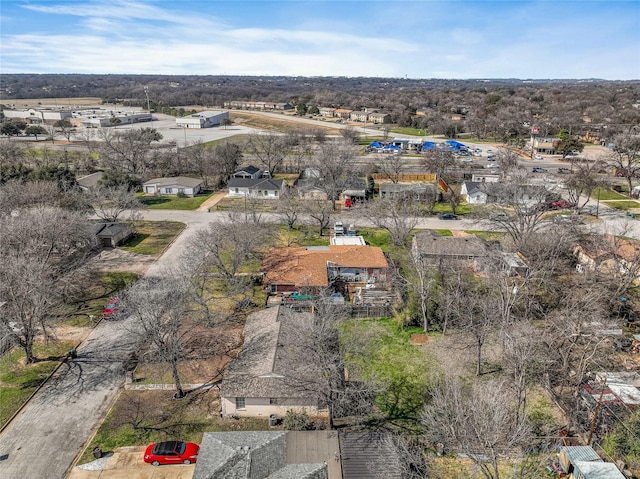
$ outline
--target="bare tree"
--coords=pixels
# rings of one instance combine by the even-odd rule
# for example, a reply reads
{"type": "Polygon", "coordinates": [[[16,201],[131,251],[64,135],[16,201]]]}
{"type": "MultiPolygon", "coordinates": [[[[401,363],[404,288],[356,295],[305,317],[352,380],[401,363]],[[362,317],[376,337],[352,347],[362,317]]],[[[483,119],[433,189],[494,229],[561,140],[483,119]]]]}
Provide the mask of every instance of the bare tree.
{"type": "Polygon", "coordinates": [[[423,163],[428,170],[436,174],[437,179],[444,178],[447,171],[456,167],[455,157],[452,151],[430,150],[423,154],[423,163]]]}
{"type": "Polygon", "coordinates": [[[319,235],[322,236],[325,229],[329,228],[331,217],[334,210],[334,202],[319,198],[315,198],[306,201],[307,210],[311,218],[318,222],[319,228],[319,235]]]}
{"type": "Polygon", "coordinates": [[[5,139],[0,139],[0,167],[11,164],[21,163],[23,159],[25,154],[24,147],[19,143],[5,139]]]}
{"type": "Polygon", "coordinates": [[[254,134],[249,135],[246,145],[246,149],[251,156],[257,159],[260,166],[269,171],[272,175],[279,170],[281,166],[284,162],[288,155],[287,140],[284,136],[272,133],[264,134],[254,134]]]}
{"type": "Polygon", "coordinates": [[[83,261],[94,244],[93,230],[84,214],[54,207],[35,206],[30,208],[13,208],[10,214],[0,216],[0,264],[0,303],[4,303],[0,317],[0,327],[7,336],[13,338],[25,352],[27,364],[37,360],[32,349],[37,336],[48,336],[51,325],[58,319],[67,284],[72,274],[83,261]]]}
{"type": "Polygon", "coordinates": [[[508,173],[515,170],[519,169],[519,163],[520,157],[518,153],[513,149],[509,148],[499,148],[496,154],[497,162],[505,173],[508,173]]]}
{"type": "Polygon", "coordinates": [[[436,281],[435,276],[435,269],[432,263],[427,260],[420,252],[412,248],[410,254],[412,271],[415,275],[415,281],[408,281],[419,302],[421,316],[424,332],[428,333],[430,326],[430,318],[431,304],[435,298],[431,290],[435,288],[436,281]]]}
{"type": "Polygon", "coordinates": [[[606,186],[608,182],[606,178],[598,173],[604,167],[603,163],[598,161],[594,162],[589,162],[583,161],[581,162],[574,162],[571,174],[565,182],[569,201],[576,205],[576,210],[580,211],[585,207],[594,191],[598,187],[602,188],[606,186]],[[584,194],[584,202],[580,203],[584,194]]]}
{"type": "Polygon", "coordinates": [[[348,143],[355,145],[360,135],[359,134],[354,128],[350,126],[346,126],[340,130],[340,134],[344,140],[348,143]]]}
{"type": "Polygon", "coordinates": [[[461,379],[446,376],[433,390],[431,399],[422,416],[422,422],[428,429],[427,435],[436,443],[444,444],[445,450],[463,453],[476,464],[486,479],[500,479],[501,475],[499,464],[501,457],[513,454],[514,449],[526,445],[530,437],[529,429],[525,421],[518,421],[513,412],[513,398],[505,384],[497,381],[479,382],[466,386],[461,379]]]}
{"type": "Polygon", "coordinates": [[[278,200],[277,210],[286,222],[290,230],[294,228],[294,226],[303,207],[303,202],[298,191],[293,188],[286,188],[279,197],[278,200]]]}
{"type": "Polygon", "coordinates": [[[419,221],[420,212],[418,205],[413,202],[406,201],[401,197],[388,197],[370,203],[362,209],[363,215],[371,221],[378,227],[388,231],[391,236],[393,244],[399,246],[406,244],[419,221]]]}
{"type": "Polygon", "coordinates": [[[376,164],[377,169],[388,179],[394,184],[399,182],[400,176],[404,168],[404,158],[398,154],[383,154],[378,156],[376,164]]]}
{"type": "Polygon", "coordinates": [[[151,151],[151,142],[162,140],[162,135],[153,128],[131,129],[123,132],[106,129],[99,129],[99,134],[103,142],[100,149],[100,157],[103,164],[108,168],[125,171],[134,174],[140,174],[144,175],[150,168],[149,163],[151,151]]]}
{"type": "Polygon", "coordinates": [[[607,159],[608,163],[616,169],[616,174],[621,177],[625,178],[627,182],[629,193],[631,195],[633,179],[640,175],[640,135],[625,134],[617,136],[614,140],[614,147],[607,159]]]}
{"type": "Polygon", "coordinates": [[[117,222],[123,213],[128,212],[130,219],[138,219],[138,214],[143,206],[139,200],[129,189],[126,185],[109,187],[97,188],[91,189],[90,196],[90,200],[94,210],[95,215],[102,220],[108,222],[117,222]]]}
{"type": "Polygon", "coordinates": [[[353,166],[353,160],[357,152],[357,148],[353,145],[344,141],[328,141],[321,144],[318,150],[311,160],[310,165],[313,169],[317,170],[318,174],[314,179],[315,186],[325,193],[328,199],[332,201],[335,210],[335,201],[343,190],[351,175],[353,166]]]}

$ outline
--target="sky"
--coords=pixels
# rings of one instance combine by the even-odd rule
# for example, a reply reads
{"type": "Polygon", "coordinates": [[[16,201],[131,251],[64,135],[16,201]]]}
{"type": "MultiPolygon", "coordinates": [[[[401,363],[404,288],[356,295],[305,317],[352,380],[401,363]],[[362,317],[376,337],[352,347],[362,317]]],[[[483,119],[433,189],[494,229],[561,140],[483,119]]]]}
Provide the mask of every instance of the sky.
{"type": "Polygon", "coordinates": [[[555,79],[600,78],[610,80],[640,80],[640,0],[611,0],[604,2],[585,0],[509,0],[495,1],[367,0],[267,1],[217,0],[0,0],[0,73],[35,73],[156,74],[387,77],[466,79],[488,78],[555,79]]]}

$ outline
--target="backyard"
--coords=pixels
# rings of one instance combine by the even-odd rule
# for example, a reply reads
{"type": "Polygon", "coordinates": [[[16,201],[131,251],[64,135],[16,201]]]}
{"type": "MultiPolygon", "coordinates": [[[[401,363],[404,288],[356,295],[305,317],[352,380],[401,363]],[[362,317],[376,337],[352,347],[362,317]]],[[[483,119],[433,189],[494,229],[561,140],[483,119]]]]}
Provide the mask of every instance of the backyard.
{"type": "Polygon", "coordinates": [[[151,196],[141,196],[140,199],[143,204],[149,209],[174,210],[194,210],[201,206],[211,195],[213,193],[209,192],[203,194],[199,194],[193,197],[185,197],[181,198],[177,196],[161,196],[157,195],[151,196]]]}

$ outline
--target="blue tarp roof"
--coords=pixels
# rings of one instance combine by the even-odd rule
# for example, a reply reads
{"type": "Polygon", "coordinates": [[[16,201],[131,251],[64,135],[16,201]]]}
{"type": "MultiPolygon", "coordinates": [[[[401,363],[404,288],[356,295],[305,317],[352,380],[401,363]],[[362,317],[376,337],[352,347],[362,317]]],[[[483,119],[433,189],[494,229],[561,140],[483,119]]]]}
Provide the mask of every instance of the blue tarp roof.
{"type": "Polygon", "coordinates": [[[465,147],[467,146],[463,144],[454,140],[447,140],[444,142],[455,148],[460,148],[465,147]]]}
{"type": "Polygon", "coordinates": [[[426,150],[435,149],[437,148],[436,144],[433,142],[425,142],[422,147],[421,149],[424,151],[426,150]]]}
{"type": "Polygon", "coordinates": [[[392,145],[387,145],[382,148],[384,149],[391,149],[398,150],[402,148],[400,146],[392,145]]]}
{"type": "Polygon", "coordinates": [[[379,142],[372,142],[369,146],[373,148],[378,148],[382,147],[382,144],[379,142]]]}

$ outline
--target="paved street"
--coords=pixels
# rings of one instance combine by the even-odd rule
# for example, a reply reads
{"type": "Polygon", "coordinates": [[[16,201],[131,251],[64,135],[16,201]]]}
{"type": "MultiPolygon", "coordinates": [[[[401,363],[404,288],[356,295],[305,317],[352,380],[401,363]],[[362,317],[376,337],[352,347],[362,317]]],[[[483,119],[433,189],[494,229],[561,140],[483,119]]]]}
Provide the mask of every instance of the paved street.
{"type": "MultiPolygon", "coordinates": [[[[78,358],[62,365],[55,376],[46,383],[20,414],[0,435],[0,478],[5,479],[54,479],[63,477],[114,401],[124,380],[123,362],[136,347],[131,322],[127,320],[119,322],[101,321],[78,350],[78,358]]],[[[159,260],[150,267],[146,275],[157,275],[177,262],[190,237],[207,223],[205,214],[192,213],[193,217],[182,234],[159,260]]],[[[181,215],[173,213],[168,215],[174,220],[181,215]]]]}
{"type": "MultiPolygon", "coordinates": [[[[115,399],[124,378],[122,362],[135,347],[131,332],[133,326],[129,321],[117,322],[102,321],[79,349],[79,358],[62,365],[57,374],[44,386],[23,411],[7,428],[0,437],[0,476],[4,479],[40,479],[63,478],[70,467],[115,399]]],[[[145,210],[144,217],[149,220],[169,220],[185,222],[188,226],[159,260],[150,267],[146,275],[160,275],[162,270],[177,264],[183,251],[187,250],[188,241],[199,230],[214,222],[229,221],[229,213],[156,210],[145,210]]],[[[631,230],[625,235],[640,238],[640,225],[622,213],[600,205],[600,221],[593,226],[601,232],[613,232],[625,225],[629,225],[631,230]]],[[[470,220],[444,221],[434,218],[420,218],[419,228],[454,229],[489,229],[495,227],[495,222],[470,220]]],[[[336,218],[348,224],[353,223],[359,227],[372,225],[358,214],[357,210],[339,213],[336,218]]],[[[278,221],[278,214],[264,214],[265,221],[278,221]]]]}

